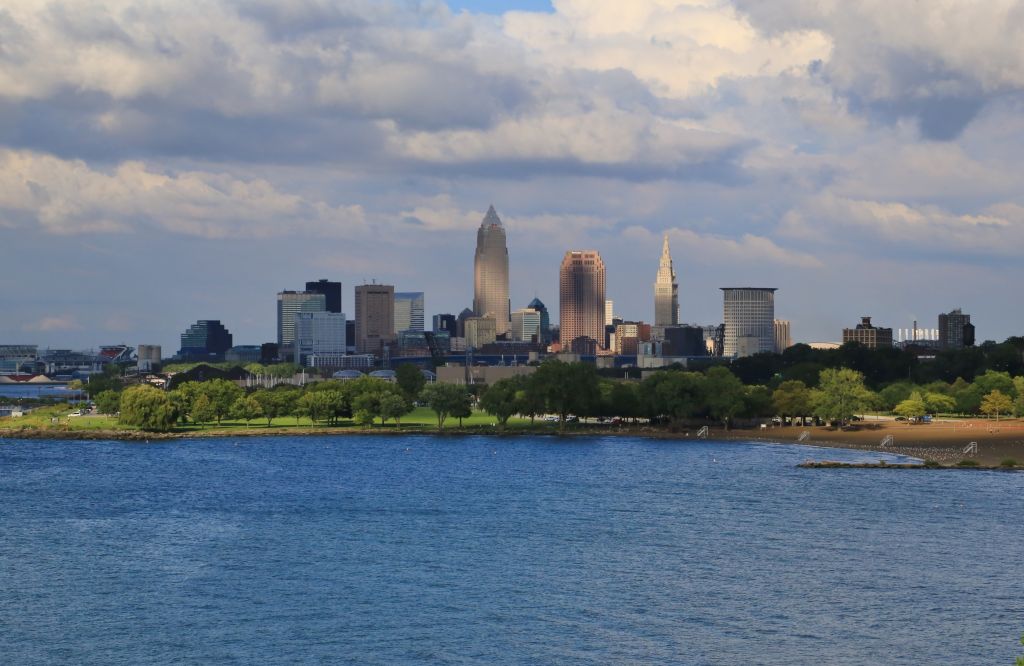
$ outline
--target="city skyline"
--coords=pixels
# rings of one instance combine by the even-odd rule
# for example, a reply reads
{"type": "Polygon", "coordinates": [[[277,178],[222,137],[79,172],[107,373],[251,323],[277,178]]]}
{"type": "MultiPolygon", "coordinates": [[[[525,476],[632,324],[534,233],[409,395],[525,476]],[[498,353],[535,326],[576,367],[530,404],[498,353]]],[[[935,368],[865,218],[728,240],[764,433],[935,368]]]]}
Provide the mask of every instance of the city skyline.
{"type": "Polygon", "coordinates": [[[650,262],[667,232],[683,279],[683,322],[714,323],[720,319],[719,287],[730,283],[779,286],[778,315],[791,321],[796,340],[830,340],[865,311],[887,325],[904,326],[962,306],[978,321],[978,340],[1001,340],[1024,329],[1020,311],[1003,306],[1005,287],[1024,280],[1017,252],[1024,239],[1024,197],[1016,183],[1024,141],[1019,111],[1024,85],[1013,44],[1024,15],[981,4],[963,6],[952,22],[940,6],[914,4],[821,6],[793,2],[772,9],[746,0],[708,4],[658,2],[444,3],[317,3],[273,11],[214,0],[202,16],[169,1],[127,11],[116,1],[85,10],[62,0],[16,3],[7,9],[17,54],[0,64],[0,95],[7,119],[0,149],[0,341],[66,348],[116,343],[177,345],[176,333],[199,319],[220,319],[243,344],[275,339],[275,321],[265,313],[273,294],[323,276],[352,286],[373,279],[427,294],[430,312],[459,312],[473,301],[466,260],[488,202],[500,208],[513,263],[509,297],[515,310],[534,298],[556,303],[558,262],[568,247],[596,248],[608,267],[608,293],[625,319],[650,321],[650,262]],[[957,26],[970,24],[979,39],[957,39],[957,26]]]}

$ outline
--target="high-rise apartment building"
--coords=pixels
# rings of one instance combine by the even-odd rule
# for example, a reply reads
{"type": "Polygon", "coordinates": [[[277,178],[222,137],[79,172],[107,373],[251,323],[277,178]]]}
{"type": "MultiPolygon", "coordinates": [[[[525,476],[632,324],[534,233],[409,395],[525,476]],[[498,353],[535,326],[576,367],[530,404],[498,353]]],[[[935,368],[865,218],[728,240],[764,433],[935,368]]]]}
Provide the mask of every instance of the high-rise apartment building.
{"type": "Polygon", "coordinates": [[[355,333],[357,354],[380,354],[384,346],[396,340],[394,322],[394,289],[393,285],[366,284],[355,287],[355,333]]]}
{"type": "Polygon", "coordinates": [[[479,349],[485,345],[495,342],[496,338],[496,323],[493,317],[475,317],[467,317],[464,322],[466,346],[470,349],[479,349]]]}
{"type": "Polygon", "coordinates": [[[395,292],[394,297],[394,325],[396,334],[406,331],[424,332],[424,292],[395,292]]]}
{"type": "Polygon", "coordinates": [[[843,329],[842,339],[843,343],[856,342],[870,349],[888,348],[893,346],[893,329],[874,326],[871,322],[871,317],[865,316],[857,327],[843,329]]]}
{"type": "Polygon", "coordinates": [[[662,252],[654,286],[655,321],[653,325],[657,328],[677,325],[679,321],[678,286],[669,247],[668,234],[664,236],[662,252]]]}
{"type": "Polygon", "coordinates": [[[651,337],[651,326],[642,322],[623,322],[616,325],[614,329],[614,350],[617,355],[637,355],[639,343],[650,341],[651,337]]]}
{"type": "Polygon", "coordinates": [[[222,324],[219,320],[199,320],[180,335],[181,348],[177,355],[179,359],[187,361],[222,361],[227,350],[231,348],[233,343],[233,336],[222,324]]]}
{"type": "Polygon", "coordinates": [[[326,279],[319,279],[321,280],[310,282],[306,282],[305,289],[306,292],[323,294],[325,297],[325,311],[333,313],[342,313],[342,283],[330,281],[326,279]]]}
{"type": "Polygon", "coordinates": [[[560,271],[560,338],[563,349],[572,349],[577,338],[588,338],[603,347],[605,336],[604,318],[606,274],[603,261],[598,251],[567,251],[563,259],[560,271]]]}
{"type": "Polygon", "coordinates": [[[295,361],[302,365],[309,365],[310,357],[328,355],[345,355],[347,351],[346,318],[345,313],[320,312],[296,313],[295,318],[295,361]]]}
{"type": "Polygon", "coordinates": [[[774,322],[774,352],[780,354],[786,349],[792,346],[790,327],[790,321],[776,319],[774,322]]]}
{"type": "Polygon", "coordinates": [[[971,315],[963,313],[959,308],[947,313],[938,315],[938,336],[939,346],[944,349],[961,349],[961,348],[975,345],[975,328],[971,321],[971,315]]]}
{"type": "Polygon", "coordinates": [[[511,312],[511,324],[510,331],[512,340],[529,342],[535,340],[541,343],[541,337],[540,333],[541,325],[541,313],[535,309],[529,308],[522,308],[511,312]]]}
{"type": "Polygon", "coordinates": [[[509,327],[510,316],[509,283],[509,262],[505,229],[493,206],[490,206],[482,222],[478,232],[474,264],[474,292],[473,311],[476,316],[490,316],[495,319],[497,335],[504,335],[509,327]]]}
{"type": "Polygon", "coordinates": [[[604,319],[604,323],[605,327],[613,325],[614,315],[614,301],[607,298],[605,302],[604,319]]]}
{"type": "Polygon", "coordinates": [[[746,356],[763,352],[771,352],[775,349],[774,304],[774,295],[776,288],[722,288],[724,299],[724,327],[723,356],[728,357],[746,356]]]}
{"type": "Polygon", "coordinates": [[[301,312],[326,312],[326,298],[324,294],[312,292],[284,291],[277,294],[277,342],[281,348],[293,344],[295,339],[295,315],[301,312]]]}

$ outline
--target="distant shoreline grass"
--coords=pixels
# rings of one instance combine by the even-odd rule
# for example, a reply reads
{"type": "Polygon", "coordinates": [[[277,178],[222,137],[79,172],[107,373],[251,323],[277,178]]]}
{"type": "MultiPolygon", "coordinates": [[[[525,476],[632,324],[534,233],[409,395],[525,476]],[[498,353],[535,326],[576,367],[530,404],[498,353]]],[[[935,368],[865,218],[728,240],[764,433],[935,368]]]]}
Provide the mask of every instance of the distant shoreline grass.
{"type": "MultiPolygon", "coordinates": [[[[279,417],[268,427],[265,420],[224,420],[221,424],[183,425],[170,432],[146,432],[134,427],[121,425],[111,416],[67,416],[68,408],[45,407],[19,419],[0,418],[0,439],[159,441],[200,438],[307,436],[389,436],[430,435],[461,436],[482,435],[502,437],[535,436],[587,437],[635,437],[676,441],[697,440],[697,428],[674,430],[665,427],[627,423],[619,425],[588,423],[567,424],[561,431],[557,423],[513,417],[504,428],[497,427],[495,417],[477,410],[460,425],[457,419],[449,418],[443,430],[438,430],[434,412],[421,406],[402,419],[401,428],[393,422],[366,427],[347,419],[333,426],[322,423],[310,424],[309,418],[279,417]]],[[[826,449],[841,449],[902,455],[923,460],[933,460],[945,467],[955,466],[964,460],[976,458],[981,467],[989,469],[1007,469],[1001,462],[1009,459],[1024,460],[1024,434],[977,429],[958,431],[958,437],[981,441],[985,447],[979,456],[960,454],[964,442],[950,440],[949,431],[937,426],[899,426],[890,426],[899,443],[885,447],[879,445],[880,434],[869,429],[857,434],[819,428],[810,429],[810,437],[798,442],[798,435],[806,429],[788,427],[768,430],[712,428],[707,436],[710,440],[755,442],[788,445],[799,444],[826,449]]]]}

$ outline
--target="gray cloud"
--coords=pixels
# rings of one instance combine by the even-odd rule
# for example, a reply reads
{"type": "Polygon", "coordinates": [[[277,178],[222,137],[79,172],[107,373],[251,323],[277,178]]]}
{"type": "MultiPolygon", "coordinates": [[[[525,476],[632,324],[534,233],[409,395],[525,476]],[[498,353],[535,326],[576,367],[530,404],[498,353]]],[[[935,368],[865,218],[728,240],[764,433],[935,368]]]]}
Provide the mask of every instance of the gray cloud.
{"type": "MultiPolygon", "coordinates": [[[[156,2],[14,2],[0,13],[0,251],[7,263],[33,251],[55,259],[45,272],[30,262],[17,264],[19,297],[28,323],[66,316],[81,326],[78,337],[116,320],[139,336],[225,310],[246,342],[269,336],[272,293],[324,272],[350,283],[368,276],[428,291],[428,309],[459,311],[469,300],[473,228],[492,201],[510,227],[515,302],[539,295],[554,308],[557,260],[569,246],[595,247],[608,255],[609,289],[625,317],[648,318],[650,271],[662,232],[670,229],[683,273],[688,313],[710,322],[720,315],[716,287],[734,279],[781,285],[780,303],[818,303],[863,265],[956,294],[982,293],[952,281],[1021,280],[1012,250],[1021,244],[1024,203],[1016,178],[1024,151],[1024,64],[1019,54],[1024,20],[1020,2],[977,3],[808,0],[709,2],[559,0],[554,13],[454,14],[441,2],[180,0],[156,2]],[[147,313],[160,329],[127,317],[116,297],[115,256],[134,256],[153,247],[211,266],[184,272],[166,254],[126,267],[142,276],[135,296],[164,291],[172,311],[147,313]],[[275,259],[246,287],[224,277],[248,270],[236,253],[275,259]],[[95,282],[89,302],[57,302],[61,284],[95,282]],[[96,274],[72,274],[80,251],[89,255],[96,274]],[[219,300],[206,287],[224,281],[219,300]]],[[[1021,322],[980,295],[974,308],[1001,333],[1019,332],[1021,322]]],[[[864,284],[886,290],[894,319],[922,301],[880,279],[864,284]]],[[[799,337],[834,338],[815,315],[790,311],[799,337]]],[[[31,332],[47,340],[71,340],[53,325],[31,332]]],[[[18,322],[0,325],[0,338],[25,335],[18,322]]],[[[843,305],[829,305],[828,321],[845,323],[843,305]]],[[[850,298],[871,297],[866,285],[850,298]]]]}

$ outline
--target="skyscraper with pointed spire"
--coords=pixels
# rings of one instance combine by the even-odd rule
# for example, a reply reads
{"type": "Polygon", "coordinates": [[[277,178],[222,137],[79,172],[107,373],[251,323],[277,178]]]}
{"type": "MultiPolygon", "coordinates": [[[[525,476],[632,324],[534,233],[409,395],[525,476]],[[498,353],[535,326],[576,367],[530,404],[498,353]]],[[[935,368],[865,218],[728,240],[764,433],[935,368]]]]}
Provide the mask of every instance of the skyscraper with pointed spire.
{"type": "Polygon", "coordinates": [[[669,247],[668,234],[664,238],[662,251],[654,287],[654,299],[655,303],[654,324],[657,327],[673,326],[679,324],[678,286],[669,247]]]}
{"type": "Polygon", "coordinates": [[[474,314],[480,317],[493,317],[496,322],[496,335],[506,334],[510,326],[509,270],[506,234],[500,219],[492,205],[488,210],[478,231],[474,268],[475,287],[473,305],[474,314]]]}

